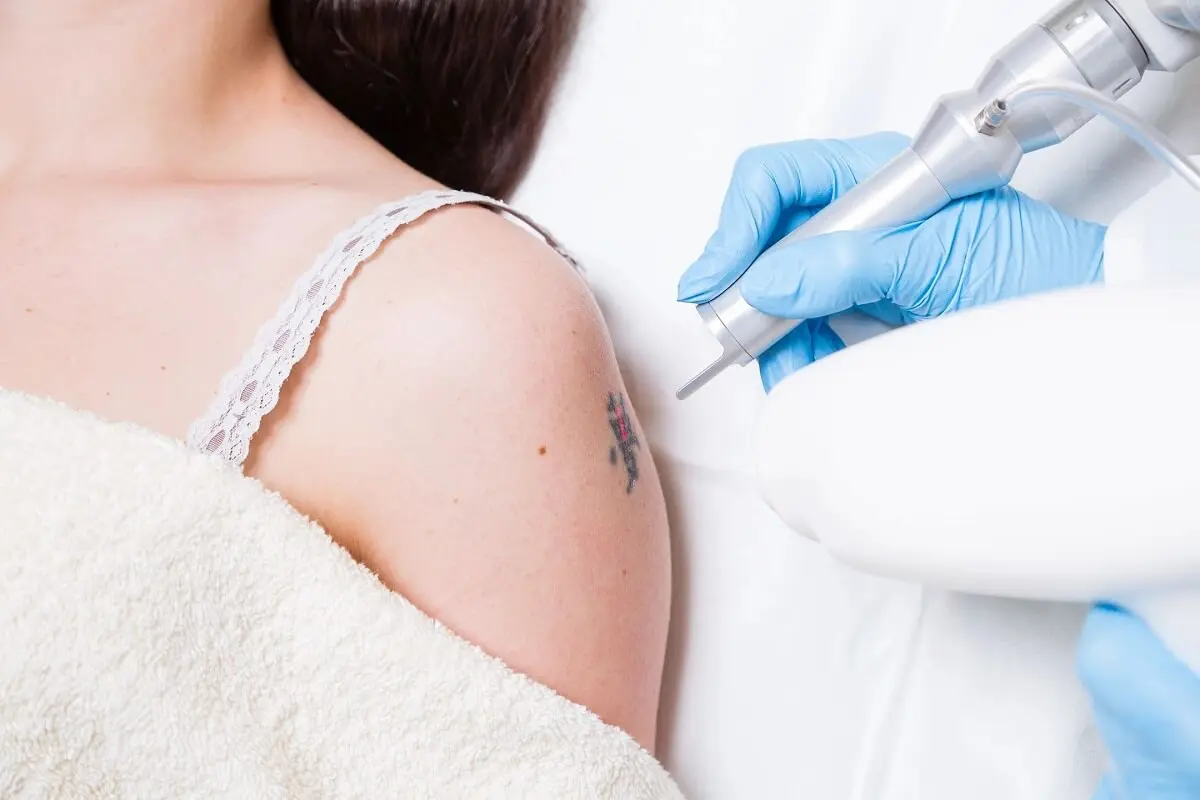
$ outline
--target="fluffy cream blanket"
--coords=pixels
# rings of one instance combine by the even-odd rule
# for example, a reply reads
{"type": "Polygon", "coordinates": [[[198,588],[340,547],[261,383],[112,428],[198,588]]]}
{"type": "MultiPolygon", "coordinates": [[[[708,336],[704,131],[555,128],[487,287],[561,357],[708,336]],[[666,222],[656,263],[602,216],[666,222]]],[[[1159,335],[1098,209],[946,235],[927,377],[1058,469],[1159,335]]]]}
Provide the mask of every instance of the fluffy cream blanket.
{"type": "Polygon", "coordinates": [[[675,798],[681,795],[664,770],[627,735],[464,642],[385,587],[287,503],[220,461],[187,452],[182,444],[130,425],[115,425],[42,399],[0,391],[0,796],[7,798],[379,798],[675,798]]]}

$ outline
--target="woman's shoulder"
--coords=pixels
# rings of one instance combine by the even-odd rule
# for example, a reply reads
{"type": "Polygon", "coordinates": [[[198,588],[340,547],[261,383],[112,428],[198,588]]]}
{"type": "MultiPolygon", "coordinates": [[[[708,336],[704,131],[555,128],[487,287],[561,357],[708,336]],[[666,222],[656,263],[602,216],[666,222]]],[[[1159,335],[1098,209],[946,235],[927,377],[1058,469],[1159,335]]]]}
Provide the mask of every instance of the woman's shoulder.
{"type": "MultiPolygon", "coordinates": [[[[306,198],[288,223],[298,238],[325,242],[325,254],[337,258],[342,246],[358,239],[352,232],[385,220],[390,210],[402,208],[395,231],[381,238],[378,246],[354,270],[321,321],[309,352],[288,381],[279,412],[268,417],[252,451],[250,468],[295,495],[290,478],[270,475],[275,465],[310,461],[317,452],[324,464],[356,462],[362,469],[354,486],[355,502],[366,510],[363,494],[378,475],[395,475],[400,466],[418,467],[438,445],[426,435],[434,430],[443,446],[464,438],[464,421],[492,418],[503,409],[502,427],[547,422],[572,393],[590,392],[602,408],[603,396],[621,383],[604,319],[580,270],[538,234],[496,209],[470,203],[446,205],[417,215],[413,210],[433,206],[427,198],[450,190],[395,160],[371,161],[369,151],[345,160],[340,153],[327,175],[323,166],[313,170],[306,198]]],[[[322,500],[310,512],[329,506],[322,500]]]]}
{"type": "Polygon", "coordinates": [[[471,305],[472,315],[503,315],[504,310],[494,293],[501,293],[511,306],[533,307],[547,300],[575,298],[578,303],[588,298],[587,288],[573,264],[535,231],[494,207],[465,201],[471,192],[456,192],[417,172],[371,142],[343,147],[324,175],[315,170],[313,182],[330,202],[315,213],[340,215],[342,226],[364,221],[363,214],[401,210],[394,218],[400,223],[371,259],[359,269],[345,302],[359,305],[356,315],[364,325],[374,321],[396,324],[395,307],[412,301],[418,288],[427,301],[443,297],[457,309],[473,302],[484,302],[486,309],[471,305]]]}
{"type": "Polygon", "coordinates": [[[513,347],[539,340],[539,350],[561,350],[569,342],[553,340],[560,335],[599,334],[604,326],[584,277],[572,262],[536,232],[496,208],[463,200],[432,184],[374,207],[378,215],[399,208],[402,224],[383,241],[378,251],[361,265],[346,288],[341,310],[329,321],[361,344],[356,351],[363,358],[376,347],[383,349],[377,355],[404,353],[409,343],[428,341],[447,356],[482,356],[485,350],[500,348],[511,354],[513,347]]]}
{"type": "Polygon", "coordinates": [[[494,210],[473,204],[440,208],[404,225],[359,269],[328,322],[329,368],[343,374],[342,382],[369,383],[380,402],[356,418],[353,439],[375,439],[372,428],[395,424],[416,410],[428,423],[449,422],[512,404],[508,423],[516,423],[518,414],[545,421],[557,405],[586,385],[599,402],[620,380],[604,320],[584,278],[571,263],[539,236],[494,210]]]}
{"type": "MultiPolygon", "coordinates": [[[[480,355],[480,348],[503,346],[511,350],[517,337],[558,332],[599,333],[604,326],[578,268],[540,234],[510,215],[478,203],[463,202],[464,197],[400,162],[372,141],[358,141],[355,133],[330,139],[323,156],[301,166],[304,172],[286,183],[303,188],[287,204],[291,210],[274,216],[269,225],[276,233],[293,237],[305,248],[339,257],[333,245],[366,225],[380,244],[351,274],[333,311],[322,322],[320,336],[329,341],[329,353],[316,353],[320,362],[339,362],[345,370],[385,361],[399,365],[435,350],[450,359],[458,349],[464,357],[480,355]],[[355,343],[334,360],[332,349],[342,340],[355,343]]],[[[567,343],[543,341],[543,348],[559,349],[567,343]]]]}
{"type": "MultiPolygon", "coordinates": [[[[626,393],[602,315],[580,271],[541,238],[493,210],[465,204],[428,213],[403,226],[359,267],[322,325],[307,362],[266,427],[251,470],[324,526],[389,586],[472,642],[649,742],[652,737],[669,587],[665,508],[654,465],[626,393]]],[[[385,198],[375,185],[351,204],[364,209],[438,187],[396,180],[399,191],[385,198]]]]}
{"type": "MultiPolygon", "coordinates": [[[[524,367],[571,348],[570,335],[604,338],[603,323],[580,272],[544,239],[496,210],[465,203],[436,208],[418,216],[404,212],[395,217],[401,224],[354,271],[319,329],[320,345],[306,359],[306,373],[332,372],[343,378],[364,372],[379,391],[388,391],[388,381],[411,382],[440,358],[440,378],[453,361],[486,359],[474,365],[476,376],[491,363],[518,370],[517,353],[525,352],[524,367]],[[491,350],[503,351],[504,359],[491,359],[491,350]]],[[[264,237],[288,236],[299,248],[330,254],[345,231],[368,220],[372,213],[450,189],[401,160],[331,109],[314,101],[292,125],[272,161],[280,172],[279,186],[291,187],[278,214],[273,214],[264,237]]]]}

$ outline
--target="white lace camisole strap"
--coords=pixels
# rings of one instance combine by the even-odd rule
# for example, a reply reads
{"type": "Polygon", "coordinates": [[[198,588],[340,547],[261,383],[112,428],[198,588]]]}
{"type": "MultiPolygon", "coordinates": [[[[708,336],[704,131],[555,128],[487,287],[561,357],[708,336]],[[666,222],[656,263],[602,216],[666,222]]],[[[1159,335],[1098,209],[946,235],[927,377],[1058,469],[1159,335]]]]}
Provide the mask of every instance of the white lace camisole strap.
{"type": "Polygon", "coordinates": [[[261,328],[254,343],[237,366],[224,377],[207,412],[190,427],[187,443],[191,449],[215,455],[241,467],[249,453],[249,446],[262,421],[278,403],[282,386],[295,365],[303,359],[325,313],[335,304],[349,276],[401,227],[435,210],[456,205],[473,204],[496,209],[521,221],[544,240],[578,270],[581,265],[550,233],[528,217],[494,198],[463,192],[434,189],[380,207],[337,236],[295,285],[275,316],[261,328]]]}

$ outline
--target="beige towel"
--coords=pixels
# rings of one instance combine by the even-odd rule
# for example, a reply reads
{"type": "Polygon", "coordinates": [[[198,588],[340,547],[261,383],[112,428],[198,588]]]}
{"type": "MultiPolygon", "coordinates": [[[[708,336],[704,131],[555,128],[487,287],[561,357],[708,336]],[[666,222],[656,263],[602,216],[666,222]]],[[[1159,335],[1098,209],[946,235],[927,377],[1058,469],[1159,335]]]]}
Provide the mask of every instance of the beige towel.
{"type": "Polygon", "coordinates": [[[625,734],[454,636],[387,588],[286,503],[222,462],[187,452],[181,444],[130,425],[114,425],[41,399],[0,391],[0,797],[125,798],[468,798],[676,798],[680,793],[660,765],[625,734]]]}

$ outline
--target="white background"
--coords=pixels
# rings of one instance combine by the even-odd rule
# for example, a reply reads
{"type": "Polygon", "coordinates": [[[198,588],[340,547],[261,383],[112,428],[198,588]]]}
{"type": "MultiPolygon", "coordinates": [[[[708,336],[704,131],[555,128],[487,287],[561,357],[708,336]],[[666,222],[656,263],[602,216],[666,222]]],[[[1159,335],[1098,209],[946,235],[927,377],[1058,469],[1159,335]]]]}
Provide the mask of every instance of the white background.
{"type": "MultiPolygon", "coordinates": [[[[1072,646],[1082,610],[948,596],[850,573],[776,522],[755,493],[750,450],[761,392],[754,368],[732,369],[687,403],[675,401],[673,391],[715,356],[715,347],[692,308],[674,302],[676,280],[710,235],[734,159],[747,146],[786,139],[855,136],[886,128],[912,134],[937,95],[970,84],[991,53],[1050,8],[1048,0],[826,0],[593,0],[583,40],[539,158],[516,203],[555,231],[582,258],[606,313],[630,389],[666,483],[675,541],[676,594],[660,752],[690,797],[915,800],[1086,800],[1103,758],[1088,725],[1086,702],[1074,680],[1072,646]]],[[[1063,147],[1027,158],[1016,185],[1071,212],[1105,222],[1151,185],[1163,171],[1098,120],[1063,147]]],[[[1194,152],[1200,143],[1200,78],[1193,69],[1178,78],[1151,74],[1128,100],[1194,152]]],[[[889,458],[903,469],[904,452],[863,454],[863,458],[889,458]]]]}

